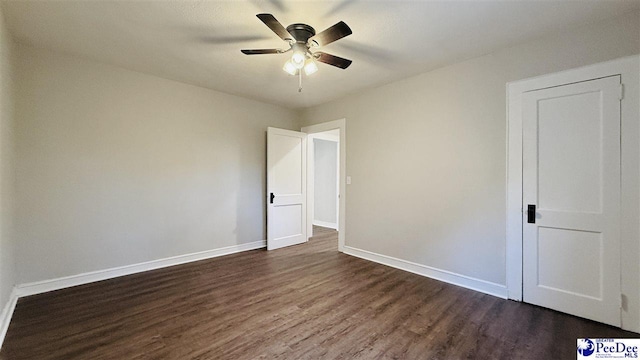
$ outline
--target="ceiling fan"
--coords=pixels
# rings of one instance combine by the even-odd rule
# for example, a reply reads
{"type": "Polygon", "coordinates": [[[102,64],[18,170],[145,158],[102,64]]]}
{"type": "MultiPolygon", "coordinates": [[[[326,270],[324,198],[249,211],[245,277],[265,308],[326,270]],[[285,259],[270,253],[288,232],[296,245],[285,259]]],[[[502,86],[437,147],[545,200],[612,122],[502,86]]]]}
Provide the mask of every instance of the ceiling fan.
{"type": "Polygon", "coordinates": [[[276,34],[283,40],[288,42],[290,49],[265,49],[241,50],[241,52],[247,55],[278,54],[292,52],[292,56],[284,65],[283,70],[292,75],[299,75],[301,85],[302,70],[308,75],[315,73],[318,69],[315,62],[316,60],[345,70],[353,61],[320,51],[312,52],[312,49],[327,45],[353,33],[347,24],[341,21],[321,32],[317,34],[314,28],[306,24],[298,23],[292,24],[285,28],[272,14],[263,13],[256,16],[276,34]]]}

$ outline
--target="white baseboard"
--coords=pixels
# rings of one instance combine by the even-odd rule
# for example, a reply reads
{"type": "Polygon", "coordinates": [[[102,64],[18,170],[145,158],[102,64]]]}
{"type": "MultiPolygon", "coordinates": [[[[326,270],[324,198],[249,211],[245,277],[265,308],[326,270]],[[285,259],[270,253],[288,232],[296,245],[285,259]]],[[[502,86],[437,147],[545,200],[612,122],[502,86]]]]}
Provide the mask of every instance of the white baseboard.
{"type": "Polygon", "coordinates": [[[317,220],[313,220],[313,225],[318,226],[334,229],[338,230],[338,227],[337,223],[333,223],[317,220]]]}
{"type": "Polygon", "coordinates": [[[10,297],[8,301],[5,305],[0,315],[0,349],[3,342],[7,332],[11,319],[17,303],[18,297],[17,291],[16,287],[13,287],[10,297]]]}
{"type": "Polygon", "coordinates": [[[344,253],[350,255],[406,271],[427,277],[487,294],[506,299],[507,297],[507,286],[474,278],[444,270],[439,269],[384,255],[379,254],[347,246],[344,246],[344,253]]]}
{"type": "Polygon", "coordinates": [[[109,279],[132,274],[187,263],[221,256],[246,251],[262,248],[266,247],[266,240],[254,242],[194,253],[182,255],[135,264],[90,272],[64,277],[17,285],[17,296],[21,297],[33,295],[61,289],[109,279]]]}

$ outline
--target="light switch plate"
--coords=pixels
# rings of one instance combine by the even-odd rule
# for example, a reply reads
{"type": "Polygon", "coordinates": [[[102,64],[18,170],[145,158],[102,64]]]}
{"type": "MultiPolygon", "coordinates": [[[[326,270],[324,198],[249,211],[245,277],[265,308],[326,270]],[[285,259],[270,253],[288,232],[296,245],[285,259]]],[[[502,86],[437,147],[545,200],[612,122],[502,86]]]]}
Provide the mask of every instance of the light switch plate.
{"type": "Polygon", "coordinates": [[[346,178],[346,184],[349,185],[351,184],[351,178],[352,177],[348,176],[346,178]]]}

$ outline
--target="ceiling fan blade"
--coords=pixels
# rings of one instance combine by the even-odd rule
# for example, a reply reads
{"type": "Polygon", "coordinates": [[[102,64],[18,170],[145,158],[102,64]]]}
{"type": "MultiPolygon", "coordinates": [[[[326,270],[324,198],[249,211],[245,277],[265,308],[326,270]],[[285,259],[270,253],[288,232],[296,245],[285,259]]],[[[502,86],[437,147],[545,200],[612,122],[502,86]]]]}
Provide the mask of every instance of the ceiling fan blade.
{"type": "Polygon", "coordinates": [[[245,42],[249,42],[269,39],[270,37],[263,36],[241,35],[235,36],[201,36],[196,39],[202,42],[212,44],[231,44],[245,42]]]}
{"type": "Polygon", "coordinates": [[[283,25],[271,14],[262,13],[264,14],[257,14],[256,16],[276,34],[283,40],[287,41],[290,40],[294,40],[293,36],[289,33],[283,25]]]}
{"type": "Polygon", "coordinates": [[[342,69],[345,69],[351,65],[352,61],[347,59],[343,58],[337,56],[322,52],[317,52],[313,55],[318,61],[334,66],[338,67],[342,69]]]}
{"type": "Polygon", "coordinates": [[[251,55],[268,54],[278,54],[284,52],[280,49],[254,49],[252,50],[241,50],[241,52],[247,55],[251,55]]]}
{"type": "Polygon", "coordinates": [[[349,35],[352,34],[352,31],[347,24],[342,21],[336,24],[317,34],[309,39],[310,42],[314,42],[318,44],[318,46],[324,46],[349,35]]]}

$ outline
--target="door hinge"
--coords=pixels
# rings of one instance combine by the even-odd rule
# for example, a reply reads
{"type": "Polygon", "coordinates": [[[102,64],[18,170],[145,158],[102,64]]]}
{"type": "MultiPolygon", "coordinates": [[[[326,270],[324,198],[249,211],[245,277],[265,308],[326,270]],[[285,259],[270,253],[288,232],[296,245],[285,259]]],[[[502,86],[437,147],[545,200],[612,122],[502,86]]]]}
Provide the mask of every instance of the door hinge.
{"type": "Polygon", "coordinates": [[[619,100],[623,100],[624,96],[624,84],[621,83],[619,89],[620,89],[619,92],[619,100]]]}

